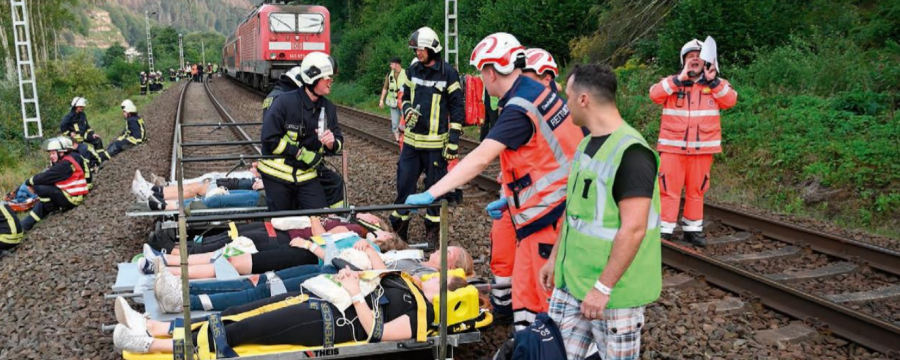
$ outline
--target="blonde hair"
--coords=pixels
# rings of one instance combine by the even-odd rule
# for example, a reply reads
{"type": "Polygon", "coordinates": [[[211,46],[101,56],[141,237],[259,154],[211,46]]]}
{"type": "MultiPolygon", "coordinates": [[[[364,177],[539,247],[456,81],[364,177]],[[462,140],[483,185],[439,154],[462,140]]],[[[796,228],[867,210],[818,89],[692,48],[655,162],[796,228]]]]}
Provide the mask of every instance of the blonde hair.
{"type": "Polygon", "coordinates": [[[471,277],[475,275],[475,270],[474,261],[472,257],[465,248],[458,246],[450,246],[447,250],[454,248],[459,249],[460,253],[456,263],[451,267],[456,268],[460,268],[464,270],[467,277],[471,277]]]}

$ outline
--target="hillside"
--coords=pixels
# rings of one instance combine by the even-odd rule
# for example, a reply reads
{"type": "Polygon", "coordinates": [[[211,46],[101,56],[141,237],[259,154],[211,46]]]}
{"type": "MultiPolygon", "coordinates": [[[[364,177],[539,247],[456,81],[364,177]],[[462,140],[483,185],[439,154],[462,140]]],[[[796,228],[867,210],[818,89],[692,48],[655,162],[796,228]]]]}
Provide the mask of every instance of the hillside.
{"type": "Polygon", "coordinates": [[[117,43],[127,47],[129,43],[125,38],[119,28],[113,24],[109,12],[99,9],[92,9],[87,11],[89,32],[86,36],[79,33],[64,35],[64,39],[68,40],[69,44],[77,48],[94,48],[105,49],[117,43]]]}

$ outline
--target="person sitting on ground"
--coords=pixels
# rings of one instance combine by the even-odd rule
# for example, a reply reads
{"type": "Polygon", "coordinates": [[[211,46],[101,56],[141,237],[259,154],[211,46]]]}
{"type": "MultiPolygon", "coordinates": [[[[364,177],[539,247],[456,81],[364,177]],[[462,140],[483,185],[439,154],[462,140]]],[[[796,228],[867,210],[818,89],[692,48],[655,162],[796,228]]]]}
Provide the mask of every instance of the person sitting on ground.
{"type": "Polygon", "coordinates": [[[143,118],[139,116],[135,105],[131,100],[127,99],[120,104],[123,111],[123,116],[126,121],[126,126],[122,134],[115,141],[111,143],[107,149],[108,156],[115,156],[121,152],[143,143],[147,138],[144,126],[144,122],[143,118]]]}
{"type": "Polygon", "coordinates": [[[96,167],[110,158],[104,149],[102,139],[91,127],[84,112],[87,105],[87,100],[83,97],[74,97],[71,103],[71,111],[64,117],[60,123],[60,130],[62,135],[70,137],[73,142],[77,145],[77,149],[81,156],[89,160],[91,167],[96,167]]]}
{"type": "MultiPolygon", "coordinates": [[[[234,347],[245,344],[271,345],[282,344],[309,346],[318,346],[356,341],[398,341],[424,336],[426,326],[434,326],[435,313],[431,302],[440,292],[441,283],[439,277],[434,277],[418,286],[395,274],[387,274],[381,278],[379,295],[364,296],[361,291],[359,272],[343,269],[334,278],[351,295],[352,305],[343,311],[333,304],[322,301],[306,301],[274,310],[224,325],[224,336],[228,346],[234,347]],[[325,323],[322,307],[326,305],[331,314],[335,314],[333,322],[325,323]],[[334,329],[333,337],[326,338],[324,332],[309,329],[322,329],[324,325],[334,329]],[[379,338],[375,328],[376,324],[382,324],[379,338]],[[376,315],[382,320],[376,322],[376,315]],[[337,321],[342,318],[347,321],[337,321]],[[423,315],[427,318],[419,319],[423,315]]],[[[128,308],[124,300],[117,300],[116,312],[119,323],[114,330],[113,341],[117,351],[125,350],[136,353],[160,352],[169,353],[174,350],[174,341],[167,339],[157,339],[152,336],[168,336],[173,323],[148,321],[140,314],[128,308]]],[[[288,293],[280,296],[229,309],[222,313],[223,316],[239,314],[281,301],[290,296],[298,296],[300,293],[288,293]]],[[[454,291],[468,285],[465,279],[449,276],[447,280],[448,291],[454,291]]],[[[196,339],[198,332],[191,334],[196,339]]]]}
{"type": "MultiPolygon", "coordinates": [[[[273,281],[280,281],[283,291],[292,292],[301,290],[301,286],[306,280],[322,274],[333,274],[338,270],[330,264],[322,265],[303,265],[274,272],[252,276],[246,279],[209,282],[192,283],[189,290],[191,310],[204,311],[219,311],[235,306],[271,297],[273,281]]],[[[357,266],[363,270],[397,270],[407,273],[416,281],[421,282],[423,276],[438,272],[440,268],[440,251],[435,251],[427,261],[411,260],[383,260],[378,248],[368,240],[359,240],[352,246],[358,253],[346,255],[349,257],[365,255],[365,260],[355,262],[363,265],[357,266]]],[[[169,273],[162,273],[168,279],[155,282],[154,290],[161,308],[164,312],[175,313],[183,310],[181,279],[169,273]]],[[[474,276],[474,261],[464,248],[452,246],[448,248],[448,269],[463,269],[468,277],[474,276]]],[[[324,253],[316,252],[317,256],[324,259],[324,253]]]]}
{"type": "Polygon", "coordinates": [[[35,224],[45,218],[51,213],[58,210],[66,210],[76,207],[82,203],[89,190],[86,174],[88,170],[83,168],[85,162],[77,152],[72,151],[73,142],[68,138],[62,136],[45,140],[41,148],[48,152],[51,163],[51,167],[24,182],[31,188],[29,190],[41,199],[22,221],[22,229],[27,232],[32,229],[35,224]]]}
{"type": "Polygon", "coordinates": [[[0,221],[0,251],[11,250],[20,244],[23,239],[24,232],[16,214],[9,205],[9,204],[4,201],[0,201],[0,213],[3,217],[0,221]]]}
{"type": "MultiPolygon", "coordinates": [[[[361,237],[366,237],[370,232],[374,232],[376,240],[380,247],[389,246],[385,251],[399,249],[399,245],[389,245],[395,243],[396,235],[390,232],[390,228],[386,222],[378,216],[367,213],[361,213],[348,220],[337,217],[296,217],[297,221],[285,221],[286,225],[274,226],[282,220],[276,219],[269,223],[252,223],[236,225],[237,235],[226,232],[201,237],[201,241],[192,241],[187,244],[189,254],[196,254],[212,252],[221,248],[232,241],[232,236],[248,238],[253,241],[259,251],[290,244],[292,239],[299,238],[307,239],[327,233],[336,234],[350,232],[354,232],[361,237]]],[[[178,237],[174,228],[156,230],[150,233],[147,243],[153,250],[170,254],[178,254],[179,250],[177,245],[178,237]]]]}

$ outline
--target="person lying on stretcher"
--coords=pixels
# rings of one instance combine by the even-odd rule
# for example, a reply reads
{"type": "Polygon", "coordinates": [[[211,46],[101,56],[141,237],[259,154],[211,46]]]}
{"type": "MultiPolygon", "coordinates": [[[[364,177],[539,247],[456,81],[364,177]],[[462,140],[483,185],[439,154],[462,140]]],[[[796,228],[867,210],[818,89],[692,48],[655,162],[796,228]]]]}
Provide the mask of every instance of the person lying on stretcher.
{"type": "MultiPolygon", "coordinates": [[[[330,264],[322,265],[302,265],[274,272],[252,276],[246,279],[208,282],[195,282],[190,284],[190,309],[198,311],[221,311],[230,307],[264,299],[282,292],[300,291],[305,281],[322,274],[333,274],[337,272],[336,268],[330,264]]],[[[418,282],[424,277],[438,272],[440,268],[440,251],[433,252],[427,261],[412,259],[394,259],[390,257],[391,253],[382,254],[366,240],[358,240],[351,249],[342,251],[339,257],[344,260],[363,270],[397,270],[408,274],[418,282]],[[383,255],[391,260],[383,261],[383,255]]],[[[161,310],[170,313],[182,312],[183,301],[181,279],[169,272],[163,272],[154,284],[154,292],[161,310]]],[[[448,269],[462,269],[467,277],[474,277],[474,263],[469,253],[461,247],[451,246],[448,250],[448,269]]],[[[325,255],[323,251],[318,249],[317,254],[325,255]]]]}
{"type": "MultiPolygon", "coordinates": [[[[232,241],[232,232],[236,231],[236,237],[244,237],[252,240],[258,250],[265,250],[271,247],[282,248],[290,243],[292,239],[299,238],[307,239],[327,233],[334,234],[350,232],[354,232],[365,238],[369,232],[375,232],[377,240],[385,242],[377,244],[381,247],[388,246],[384,251],[395,249],[399,250],[402,242],[398,238],[389,233],[391,228],[386,221],[375,215],[368,213],[358,213],[348,220],[333,216],[317,217],[299,217],[277,218],[268,223],[258,223],[236,224],[234,230],[196,238],[186,244],[190,254],[198,254],[216,251],[232,241]]],[[[147,242],[150,247],[157,252],[164,252],[168,254],[179,254],[178,239],[175,227],[151,232],[147,242]]]]}
{"type": "MultiPolygon", "coordinates": [[[[229,309],[220,314],[225,325],[217,330],[207,326],[204,338],[210,339],[206,345],[198,344],[199,330],[195,329],[191,334],[195,344],[222,351],[224,347],[235,347],[248,344],[263,345],[277,345],[328,346],[353,341],[395,341],[415,338],[423,340],[428,326],[435,324],[432,301],[440,291],[440,277],[433,277],[419,285],[415,284],[407,277],[395,274],[386,274],[380,280],[379,286],[367,296],[362,293],[364,286],[360,273],[345,268],[333,277],[351,297],[352,304],[345,309],[331,303],[313,299],[306,300],[305,295],[298,293],[289,293],[229,309]],[[213,342],[214,334],[224,329],[223,343],[213,342]],[[423,306],[426,319],[418,319],[423,306]],[[334,330],[326,334],[325,328],[334,330]],[[247,313],[258,309],[257,314],[247,313]],[[264,309],[259,309],[267,305],[274,305],[264,309]]],[[[166,338],[174,330],[174,323],[151,321],[130,308],[121,296],[116,301],[116,317],[119,323],[115,328],[113,338],[115,349],[120,352],[124,350],[135,353],[148,353],[153,352],[172,353],[175,341],[166,338]]],[[[466,280],[460,277],[448,276],[448,292],[468,286],[466,280]]]]}
{"type": "MultiPolygon", "coordinates": [[[[309,220],[313,234],[320,234],[314,238],[322,242],[322,246],[300,237],[292,238],[286,243],[264,238],[251,239],[238,237],[226,246],[212,252],[193,254],[188,257],[190,279],[206,279],[216,277],[214,261],[224,256],[240,275],[260,274],[270,271],[275,271],[306,264],[320,264],[325,254],[324,246],[330,242],[335,251],[352,247],[361,237],[345,227],[339,226],[332,228],[331,232],[325,232],[319,220],[314,217],[309,220]]],[[[138,261],[138,269],[145,274],[153,274],[163,267],[180,276],[180,257],[159,252],[144,244],[144,257],[138,261]]],[[[368,232],[368,238],[374,243],[388,244],[392,249],[401,246],[397,236],[385,231],[368,232]]]]}
{"type": "MultiPolygon", "coordinates": [[[[261,196],[259,192],[264,188],[254,163],[249,171],[235,172],[230,174],[210,173],[198,178],[185,181],[183,185],[185,206],[195,201],[201,201],[208,208],[249,207],[259,205],[261,196]]],[[[146,181],[137,169],[132,184],[132,192],[139,202],[146,202],[151,210],[179,210],[179,194],[177,184],[167,186],[163,184],[159,185],[146,181]]]]}

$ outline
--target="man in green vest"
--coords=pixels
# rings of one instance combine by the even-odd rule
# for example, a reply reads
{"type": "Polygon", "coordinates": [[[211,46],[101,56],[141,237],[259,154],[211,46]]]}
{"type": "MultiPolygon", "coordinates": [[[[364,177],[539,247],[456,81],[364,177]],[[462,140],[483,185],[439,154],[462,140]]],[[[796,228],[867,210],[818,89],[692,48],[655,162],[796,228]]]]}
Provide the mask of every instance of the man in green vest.
{"type": "Polygon", "coordinates": [[[400,122],[400,118],[401,110],[399,106],[398,94],[401,90],[402,85],[406,82],[405,70],[401,67],[401,61],[399,57],[393,57],[390,62],[390,67],[391,71],[386,75],[379,103],[379,108],[384,108],[385,104],[389,107],[392,121],[392,131],[395,137],[395,141],[399,142],[400,138],[398,127],[400,122]]]}
{"type": "Polygon", "coordinates": [[[642,136],[622,119],[615,105],[617,82],[612,69],[604,65],[591,64],[576,67],[569,76],[566,93],[574,125],[586,127],[591,133],[578,147],[568,180],[565,220],[560,235],[545,266],[540,271],[540,280],[545,289],[555,288],[550,300],[549,315],[559,326],[569,359],[583,359],[590,346],[594,342],[602,359],[639,359],[641,329],[644,325],[644,307],[659,297],[661,289],[660,198],[657,177],[659,158],[642,136]]]}

